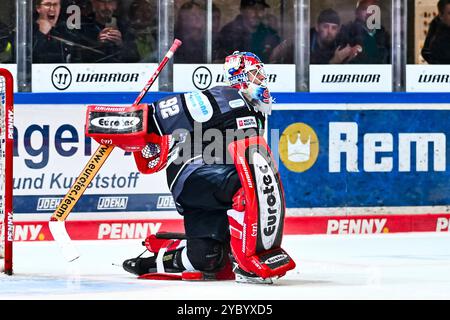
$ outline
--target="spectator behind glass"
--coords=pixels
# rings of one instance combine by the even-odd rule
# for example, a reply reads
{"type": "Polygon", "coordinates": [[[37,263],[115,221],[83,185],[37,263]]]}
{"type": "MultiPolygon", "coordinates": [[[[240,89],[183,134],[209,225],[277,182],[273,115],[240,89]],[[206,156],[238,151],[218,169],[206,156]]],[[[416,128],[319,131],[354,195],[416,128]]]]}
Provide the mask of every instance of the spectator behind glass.
{"type": "Polygon", "coordinates": [[[434,18],[430,24],[430,27],[421,53],[424,59],[430,64],[450,64],[450,0],[441,0],[437,3],[439,15],[434,18]]]}
{"type": "Polygon", "coordinates": [[[0,63],[9,63],[14,62],[14,37],[13,30],[5,24],[0,21],[0,63]]]}
{"type": "Polygon", "coordinates": [[[338,46],[337,40],[341,25],[340,18],[337,12],[332,9],[326,9],[321,11],[317,20],[316,26],[310,30],[310,64],[338,64],[347,63],[355,57],[361,49],[361,47],[357,45],[352,47],[350,44],[346,44],[342,47],[338,46]]]}
{"type": "Polygon", "coordinates": [[[268,61],[271,55],[273,50],[281,41],[277,31],[264,24],[263,20],[266,14],[265,9],[270,7],[264,0],[241,0],[240,13],[235,19],[223,27],[220,33],[219,39],[218,50],[216,60],[224,59],[228,55],[236,51],[249,51],[259,56],[262,61],[268,61]]]}
{"type": "Polygon", "coordinates": [[[82,44],[100,52],[95,52],[91,50],[83,50],[81,60],[85,63],[93,63],[100,62],[104,63],[133,62],[138,62],[140,58],[137,49],[134,36],[130,33],[128,28],[117,16],[118,7],[120,0],[91,0],[92,9],[93,13],[82,26],[79,35],[79,39],[82,44]]]}
{"type": "Polygon", "coordinates": [[[206,34],[206,12],[205,7],[194,1],[190,1],[183,4],[179,9],[175,25],[174,36],[182,41],[183,45],[178,49],[177,53],[174,57],[174,62],[183,63],[204,63],[206,54],[205,36],[206,34]]]}
{"type": "Polygon", "coordinates": [[[157,32],[157,13],[156,2],[149,0],[134,0],[129,7],[130,30],[134,34],[138,52],[140,57],[140,62],[156,62],[158,59],[158,45],[157,41],[158,37],[157,32]]]}
{"type": "Polygon", "coordinates": [[[70,37],[67,33],[64,23],[65,22],[59,23],[59,19],[61,10],[61,5],[60,0],[36,0],[35,5],[35,23],[33,31],[33,63],[65,63],[70,62],[71,56],[69,48],[66,44],[70,37]]]}
{"type": "Polygon", "coordinates": [[[361,48],[361,52],[349,63],[358,64],[391,64],[391,47],[390,36],[383,26],[378,26],[368,23],[368,20],[373,13],[369,9],[369,7],[374,5],[379,6],[379,0],[361,0],[358,1],[355,13],[355,20],[342,27],[338,44],[340,47],[344,47],[349,44],[351,47],[359,45],[361,48]]]}

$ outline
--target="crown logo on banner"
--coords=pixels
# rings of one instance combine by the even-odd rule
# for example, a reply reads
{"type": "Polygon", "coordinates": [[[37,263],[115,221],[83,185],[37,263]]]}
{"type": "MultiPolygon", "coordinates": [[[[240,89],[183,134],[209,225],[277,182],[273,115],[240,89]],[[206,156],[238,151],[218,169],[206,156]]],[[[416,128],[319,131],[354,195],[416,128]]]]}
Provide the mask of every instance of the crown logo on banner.
{"type": "Polygon", "coordinates": [[[311,154],[311,136],[310,134],[308,140],[304,145],[301,140],[301,135],[298,131],[296,141],[293,143],[290,142],[289,135],[286,135],[287,143],[288,160],[296,163],[309,161],[311,154]]]}

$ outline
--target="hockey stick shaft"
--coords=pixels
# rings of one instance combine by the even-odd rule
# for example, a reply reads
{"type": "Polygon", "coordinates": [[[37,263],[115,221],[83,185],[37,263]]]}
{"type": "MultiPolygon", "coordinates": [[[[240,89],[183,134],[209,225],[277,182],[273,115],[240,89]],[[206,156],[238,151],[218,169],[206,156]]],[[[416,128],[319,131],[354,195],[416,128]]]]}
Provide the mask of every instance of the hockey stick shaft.
{"type": "Polygon", "coordinates": [[[175,39],[171,47],[163,59],[160,63],[156,70],[139,95],[136,99],[133,105],[138,105],[144,97],[162,70],[168,62],[173,56],[177,49],[181,46],[182,42],[180,40],[176,39],[175,39]]]}

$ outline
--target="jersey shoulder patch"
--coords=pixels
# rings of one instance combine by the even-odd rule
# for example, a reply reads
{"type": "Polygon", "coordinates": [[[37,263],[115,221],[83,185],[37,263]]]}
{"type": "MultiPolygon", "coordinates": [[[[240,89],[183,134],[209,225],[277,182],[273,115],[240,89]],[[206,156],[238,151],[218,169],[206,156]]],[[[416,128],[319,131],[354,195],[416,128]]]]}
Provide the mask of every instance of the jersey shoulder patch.
{"type": "Polygon", "coordinates": [[[201,92],[194,91],[194,92],[185,93],[184,95],[186,106],[193,120],[197,122],[202,123],[206,122],[212,118],[214,112],[211,103],[206,95],[201,92]]]}
{"type": "Polygon", "coordinates": [[[240,94],[238,89],[227,86],[217,86],[207,90],[217,104],[219,108],[222,113],[226,113],[231,111],[234,109],[239,109],[244,108],[249,109],[248,105],[244,98],[240,94]]]}

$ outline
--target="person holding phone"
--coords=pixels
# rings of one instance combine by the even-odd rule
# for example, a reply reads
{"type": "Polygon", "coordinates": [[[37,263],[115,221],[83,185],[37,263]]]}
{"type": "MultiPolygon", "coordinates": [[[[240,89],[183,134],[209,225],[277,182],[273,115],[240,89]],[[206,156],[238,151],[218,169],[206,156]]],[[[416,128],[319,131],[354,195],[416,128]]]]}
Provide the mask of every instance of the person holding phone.
{"type": "Polygon", "coordinates": [[[102,54],[87,50],[82,53],[82,62],[87,63],[138,62],[139,56],[134,37],[127,26],[117,17],[117,14],[121,0],[91,0],[92,10],[93,12],[89,19],[82,27],[80,31],[80,37],[83,44],[97,50],[101,50],[102,54]]]}

